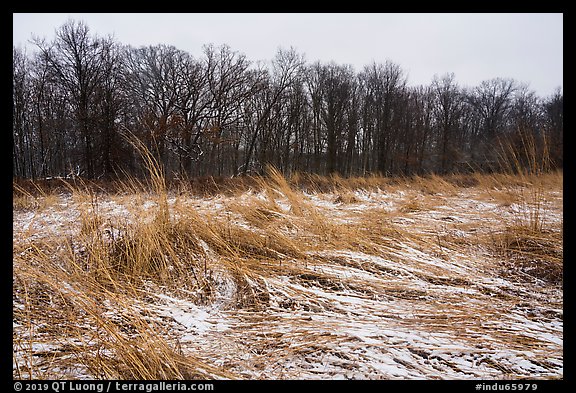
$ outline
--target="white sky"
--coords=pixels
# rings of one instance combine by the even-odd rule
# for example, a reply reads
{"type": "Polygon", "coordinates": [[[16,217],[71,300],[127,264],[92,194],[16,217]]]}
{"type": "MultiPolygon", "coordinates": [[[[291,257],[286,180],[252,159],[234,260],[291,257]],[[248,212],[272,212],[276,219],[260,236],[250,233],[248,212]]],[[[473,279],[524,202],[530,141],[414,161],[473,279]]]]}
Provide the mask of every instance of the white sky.
{"type": "Polygon", "coordinates": [[[325,62],[334,61],[338,64],[351,64],[357,72],[373,61],[382,62],[389,60],[399,65],[408,75],[409,85],[429,84],[434,76],[452,72],[461,86],[477,86],[481,81],[497,77],[510,78],[526,83],[542,97],[550,96],[558,87],[563,87],[563,14],[513,14],[495,13],[483,14],[317,13],[193,13],[185,14],[155,13],[149,14],[79,13],[27,14],[13,14],[13,45],[26,45],[32,34],[52,40],[56,30],[70,18],[86,22],[92,32],[100,36],[112,34],[119,42],[136,46],[161,44],[170,44],[197,57],[202,56],[202,46],[211,43],[216,45],[227,44],[234,50],[245,54],[250,61],[271,60],[279,47],[288,48],[292,46],[300,53],[304,53],[308,64],[318,60],[325,62]]]}

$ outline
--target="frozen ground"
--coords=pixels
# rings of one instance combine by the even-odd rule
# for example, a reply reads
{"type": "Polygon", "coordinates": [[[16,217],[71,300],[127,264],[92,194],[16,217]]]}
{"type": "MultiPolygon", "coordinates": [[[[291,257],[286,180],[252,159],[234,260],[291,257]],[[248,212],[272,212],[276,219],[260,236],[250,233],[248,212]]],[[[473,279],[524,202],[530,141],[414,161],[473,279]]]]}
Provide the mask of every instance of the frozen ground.
{"type": "MultiPolygon", "coordinates": [[[[395,237],[378,251],[323,248],[321,244],[307,251],[304,260],[267,260],[272,272],[247,283],[258,292],[263,306],[255,308],[236,307],[232,299],[238,292],[237,284],[224,270],[216,278],[218,292],[212,302],[200,304],[157,284],[150,283],[149,296],[134,301],[133,307],[150,321],[163,327],[163,333],[184,355],[191,354],[209,364],[226,370],[239,378],[264,379],[469,379],[563,378],[563,284],[547,282],[525,271],[510,271],[484,240],[529,214],[527,204],[501,202],[472,187],[450,194],[422,195],[412,191],[356,191],[351,202],[343,204],[335,194],[305,194],[305,200],[337,225],[353,225],[361,215],[384,211],[395,226],[410,234],[395,237]]],[[[57,236],[64,239],[78,233],[81,211],[79,203],[69,196],[61,196],[58,202],[43,210],[13,211],[13,244],[57,236]]],[[[44,372],[64,378],[91,377],[89,370],[46,360],[70,343],[50,341],[49,334],[36,333],[32,350],[42,355],[35,357],[36,368],[53,368],[44,372]]],[[[221,196],[208,199],[169,197],[169,206],[189,204],[198,211],[228,217],[231,224],[250,229],[250,224],[228,211],[229,204],[250,203],[261,196],[252,192],[235,199],[221,196]]],[[[142,211],[155,208],[154,202],[124,198],[102,197],[98,205],[100,215],[114,222],[128,221],[135,205],[142,211]]],[[[542,204],[547,226],[554,228],[562,225],[562,190],[549,193],[542,204]]],[[[13,323],[14,334],[25,342],[32,332],[16,319],[13,323]]],[[[278,204],[289,216],[290,202],[278,197],[278,204]]],[[[14,369],[20,360],[19,353],[24,348],[15,348],[14,369]]],[[[15,299],[14,309],[23,306],[15,299]]]]}

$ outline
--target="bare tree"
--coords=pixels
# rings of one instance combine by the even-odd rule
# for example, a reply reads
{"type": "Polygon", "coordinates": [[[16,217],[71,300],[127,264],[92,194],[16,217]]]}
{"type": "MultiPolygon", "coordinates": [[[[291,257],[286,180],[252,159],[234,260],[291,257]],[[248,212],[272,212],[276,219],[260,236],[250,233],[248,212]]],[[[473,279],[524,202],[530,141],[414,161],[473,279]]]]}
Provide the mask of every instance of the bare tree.
{"type": "Polygon", "coordinates": [[[208,154],[207,161],[210,168],[217,168],[217,174],[221,175],[225,169],[226,161],[238,145],[238,132],[242,125],[243,106],[258,88],[258,78],[254,78],[254,72],[249,70],[250,63],[243,54],[233,51],[226,45],[217,48],[212,45],[204,46],[204,59],[207,72],[208,87],[211,103],[209,111],[208,122],[202,133],[208,154]]]}
{"type": "Polygon", "coordinates": [[[36,41],[36,45],[46,57],[60,83],[70,95],[75,114],[78,129],[82,137],[84,148],[84,167],[88,177],[94,177],[93,143],[94,145],[93,126],[94,119],[92,111],[93,97],[102,77],[101,49],[101,42],[89,35],[89,27],[82,22],[77,22],[70,20],[61,27],[56,33],[56,38],[53,44],[49,46],[40,41],[36,41]]]}
{"type": "Polygon", "coordinates": [[[383,174],[387,173],[389,163],[392,159],[392,149],[397,137],[397,128],[393,125],[398,119],[399,99],[402,95],[406,85],[406,78],[400,66],[388,61],[384,64],[373,63],[365,67],[360,76],[364,81],[365,97],[364,104],[364,127],[369,130],[372,140],[371,146],[374,150],[372,157],[375,162],[374,169],[383,174]]]}
{"type": "Polygon", "coordinates": [[[343,148],[344,143],[350,141],[350,134],[346,140],[344,140],[346,135],[345,130],[347,126],[345,117],[347,108],[350,103],[354,86],[354,75],[351,67],[339,66],[334,63],[331,63],[315,69],[320,73],[318,80],[321,98],[320,114],[321,114],[322,125],[325,131],[327,152],[326,161],[326,172],[330,174],[343,171],[340,158],[343,148]]]}
{"type": "Polygon", "coordinates": [[[549,140],[549,146],[550,158],[554,167],[561,167],[563,163],[563,94],[559,88],[553,95],[545,100],[543,104],[544,110],[544,129],[549,140]]]}
{"type": "Polygon", "coordinates": [[[175,139],[170,139],[170,144],[176,148],[179,156],[181,171],[191,174],[193,169],[192,165],[200,159],[203,154],[202,148],[199,143],[210,116],[209,110],[213,102],[213,96],[210,94],[208,82],[208,68],[204,67],[201,61],[193,59],[191,56],[186,56],[181,67],[180,72],[181,73],[176,86],[176,95],[177,99],[176,104],[177,112],[180,116],[180,122],[177,127],[178,137],[175,139]]]}
{"type": "Polygon", "coordinates": [[[133,115],[137,119],[140,132],[148,147],[162,162],[165,158],[165,148],[170,116],[176,112],[177,98],[175,88],[176,77],[181,61],[182,54],[174,46],[159,45],[136,48],[127,47],[124,54],[125,74],[125,83],[133,115]]]}
{"type": "Polygon", "coordinates": [[[122,143],[116,123],[119,116],[125,105],[125,97],[122,93],[123,73],[121,58],[122,54],[120,46],[114,42],[113,38],[109,38],[100,40],[101,52],[102,76],[96,90],[96,121],[97,127],[101,132],[101,140],[98,146],[98,157],[101,162],[101,174],[106,177],[110,177],[115,171],[120,164],[122,160],[121,156],[123,153],[121,149],[122,143]]]}
{"type": "Polygon", "coordinates": [[[432,83],[432,88],[435,96],[433,109],[434,119],[437,131],[437,142],[440,159],[440,172],[445,173],[450,170],[453,163],[462,153],[457,150],[460,143],[460,118],[462,114],[462,109],[463,101],[453,73],[449,73],[439,77],[435,76],[432,83]]]}
{"type": "Polygon", "coordinates": [[[32,155],[33,147],[31,146],[32,138],[30,127],[30,110],[31,94],[29,62],[25,52],[21,49],[14,48],[13,51],[13,153],[13,176],[34,178],[35,173],[33,165],[32,155]]]}
{"type": "MultiPolygon", "coordinates": [[[[261,88],[258,90],[259,98],[254,108],[254,116],[249,128],[251,136],[248,142],[246,155],[243,170],[244,173],[249,170],[257,141],[266,123],[269,119],[272,110],[279,102],[284,92],[290,88],[300,76],[304,62],[304,57],[296,52],[295,48],[291,48],[287,50],[280,48],[272,62],[272,74],[266,73],[261,73],[261,78],[257,85],[261,88]]],[[[263,138],[263,142],[261,160],[265,160],[265,153],[267,150],[267,146],[273,127],[268,127],[263,138]]],[[[261,162],[259,166],[264,166],[266,162],[261,162]]]]}
{"type": "Polygon", "coordinates": [[[497,152],[493,147],[494,143],[501,134],[506,131],[512,106],[513,95],[516,89],[516,82],[511,79],[494,78],[490,80],[481,82],[468,96],[469,102],[474,110],[478,120],[478,130],[474,134],[478,136],[474,142],[475,145],[474,152],[477,157],[475,161],[485,162],[489,166],[493,165],[497,160],[497,152]]]}

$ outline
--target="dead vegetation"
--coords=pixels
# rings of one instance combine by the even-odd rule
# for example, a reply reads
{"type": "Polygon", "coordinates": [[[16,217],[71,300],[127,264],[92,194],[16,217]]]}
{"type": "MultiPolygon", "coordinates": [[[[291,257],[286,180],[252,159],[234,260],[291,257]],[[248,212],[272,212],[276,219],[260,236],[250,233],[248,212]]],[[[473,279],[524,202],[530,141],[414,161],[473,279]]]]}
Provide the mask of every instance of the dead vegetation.
{"type": "Polygon", "coordinates": [[[165,183],[158,163],[144,153],[151,175],[148,183],[127,180],[112,193],[95,190],[92,185],[67,183],[57,192],[34,191],[14,183],[13,310],[13,378],[81,378],[144,379],[247,378],[562,378],[562,285],[563,281],[562,172],[528,175],[495,175],[437,176],[399,179],[322,177],[299,174],[286,178],[271,167],[266,177],[255,177],[233,184],[207,186],[195,193],[188,182],[177,186],[165,183]]]}
{"type": "Polygon", "coordinates": [[[548,284],[561,287],[563,283],[563,259],[562,232],[547,230],[535,231],[528,226],[513,226],[506,228],[504,232],[496,235],[494,239],[494,247],[497,253],[503,257],[502,266],[504,274],[514,276],[521,280],[531,279],[541,280],[548,284]]]}

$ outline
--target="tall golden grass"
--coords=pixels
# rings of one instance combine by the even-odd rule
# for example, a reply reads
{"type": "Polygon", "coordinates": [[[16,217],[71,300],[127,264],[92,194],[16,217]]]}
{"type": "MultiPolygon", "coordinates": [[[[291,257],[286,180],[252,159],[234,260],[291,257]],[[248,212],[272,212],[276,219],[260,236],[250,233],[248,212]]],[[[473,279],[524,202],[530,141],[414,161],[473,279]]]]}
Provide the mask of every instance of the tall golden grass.
{"type": "MultiPolygon", "coordinates": [[[[140,154],[148,171],[146,183],[129,177],[117,187],[118,193],[132,199],[153,202],[152,213],[135,202],[129,209],[130,220],[120,220],[102,213],[102,200],[107,195],[80,181],[64,183],[79,211],[79,230],[65,239],[47,238],[21,241],[15,238],[13,247],[14,320],[22,333],[13,335],[14,378],[67,378],[84,374],[95,378],[138,379],[241,378],[224,366],[215,366],[189,352],[183,354],[159,321],[147,315],[145,307],[148,291],[155,290],[179,294],[200,305],[215,301],[220,272],[234,284],[235,292],[227,307],[260,311],[268,309],[270,298],[264,279],[284,274],[329,288],[345,285],[361,288],[362,283],[349,280],[345,283],[306,268],[311,264],[321,266],[323,258],[310,256],[322,250],[347,250],[397,259],[403,242],[412,244],[418,249],[436,256],[466,250],[477,242],[486,242],[498,256],[506,257],[508,271],[530,267],[531,276],[556,284],[562,281],[562,230],[546,221],[546,196],[549,188],[561,189],[562,172],[545,172],[538,162],[534,161],[534,171],[521,171],[511,166],[509,173],[418,177],[393,179],[375,176],[363,178],[324,177],[299,173],[287,178],[270,166],[265,176],[242,181],[239,186],[222,187],[221,191],[237,195],[220,210],[199,210],[188,200],[193,197],[189,183],[182,183],[175,194],[168,186],[161,165],[137,138],[127,135],[128,139],[140,154]],[[455,197],[469,188],[484,189],[490,198],[507,198],[522,211],[502,231],[483,238],[452,239],[416,230],[397,221],[396,217],[409,217],[432,208],[439,197],[455,197]],[[354,213],[354,220],[342,222],[330,210],[313,202],[311,196],[323,197],[345,209],[361,203],[357,191],[407,195],[395,210],[376,208],[354,213]]],[[[54,204],[59,198],[42,190],[35,194],[16,184],[13,188],[15,210],[41,210],[54,204]]],[[[535,147],[527,140],[526,155],[535,147]]],[[[366,263],[362,269],[379,268],[366,263]]],[[[431,282],[439,279],[421,274],[431,282]]]]}

